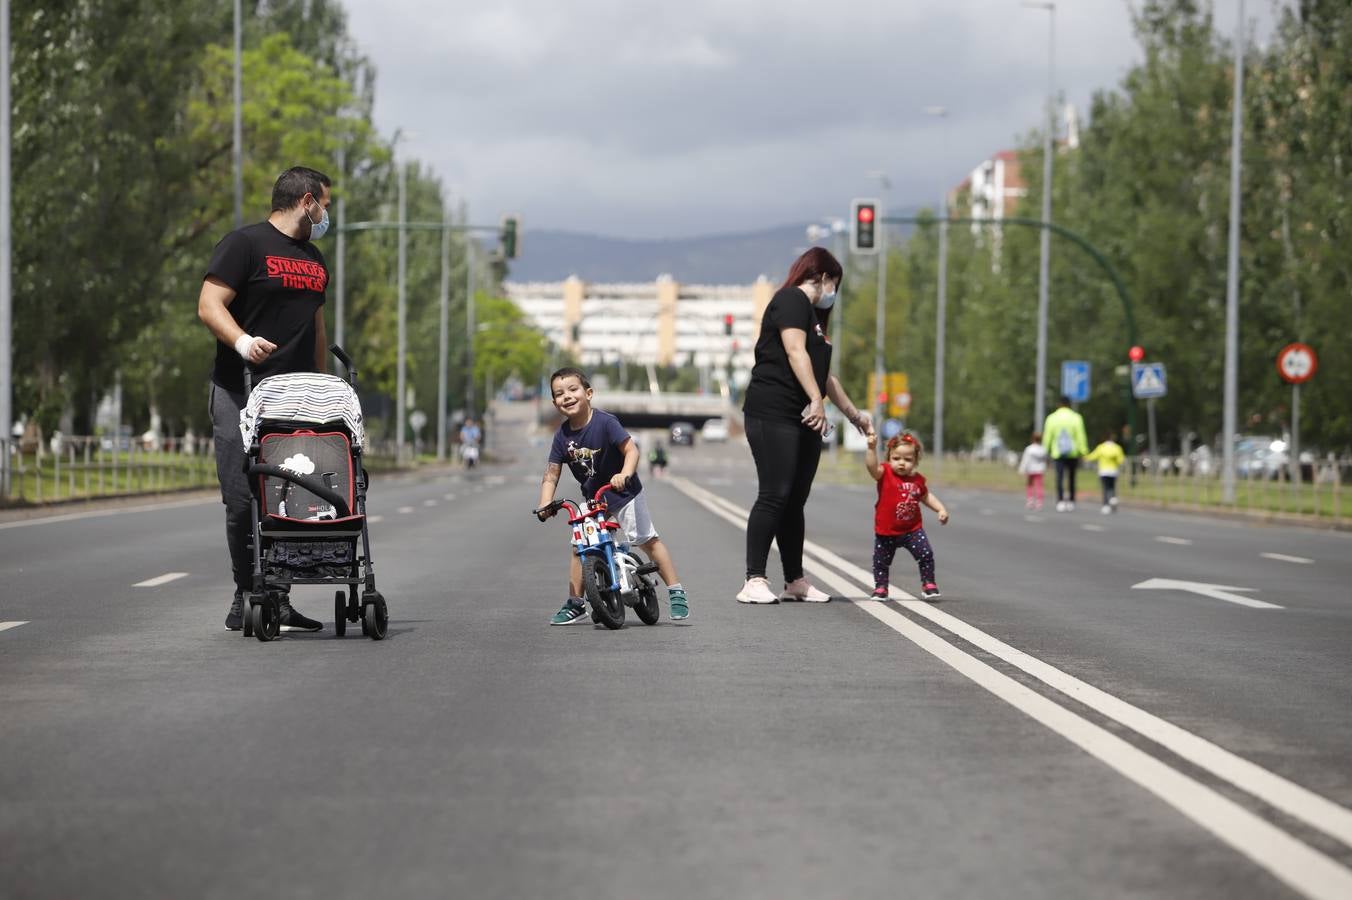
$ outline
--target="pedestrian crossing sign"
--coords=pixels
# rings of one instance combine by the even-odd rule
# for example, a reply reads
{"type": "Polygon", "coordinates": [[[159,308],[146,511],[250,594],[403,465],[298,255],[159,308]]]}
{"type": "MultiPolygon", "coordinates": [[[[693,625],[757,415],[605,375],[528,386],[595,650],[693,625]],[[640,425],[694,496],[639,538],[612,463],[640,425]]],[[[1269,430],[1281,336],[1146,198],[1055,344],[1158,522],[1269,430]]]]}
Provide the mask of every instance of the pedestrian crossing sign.
{"type": "Polygon", "coordinates": [[[1166,368],[1163,363],[1143,363],[1132,364],[1132,388],[1133,396],[1138,399],[1151,399],[1165,396],[1167,392],[1166,368]]]}

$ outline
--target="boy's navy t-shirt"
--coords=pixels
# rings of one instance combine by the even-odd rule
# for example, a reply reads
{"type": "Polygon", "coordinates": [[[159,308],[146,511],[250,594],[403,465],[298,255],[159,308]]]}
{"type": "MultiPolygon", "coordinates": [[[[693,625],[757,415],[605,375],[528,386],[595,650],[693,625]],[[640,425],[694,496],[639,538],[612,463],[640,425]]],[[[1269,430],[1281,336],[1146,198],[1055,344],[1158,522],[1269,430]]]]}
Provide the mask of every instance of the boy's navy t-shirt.
{"type": "MultiPolygon", "coordinates": [[[[620,448],[630,436],[615,416],[598,409],[593,409],[590,421],[574,431],[565,420],[555,434],[549,457],[549,463],[566,464],[580,484],[585,499],[590,501],[597,489],[621,472],[624,462],[624,455],[620,448]]],[[[625,491],[609,491],[603,496],[611,511],[620,509],[641,492],[642,488],[638,474],[630,475],[625,491]]]]}

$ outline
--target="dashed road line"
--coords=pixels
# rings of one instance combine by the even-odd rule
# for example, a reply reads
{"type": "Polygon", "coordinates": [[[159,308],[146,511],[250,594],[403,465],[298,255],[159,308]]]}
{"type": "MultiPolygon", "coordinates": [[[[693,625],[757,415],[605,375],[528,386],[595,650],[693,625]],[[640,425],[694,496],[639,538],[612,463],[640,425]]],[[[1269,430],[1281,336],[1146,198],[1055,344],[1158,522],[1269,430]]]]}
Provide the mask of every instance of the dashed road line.
{"type": "Polygon", "coordinates": [[[27,621],[5,621],[0,623],[0,632],[12,629],[27,624],[27,621]]]}
{"type": "Polygon", "coordinates": [[[1309,558],[1269,552],[1262,552],[1260,556],[1268,559],[1298,564],[1313,564],[1314,560],[1309,558]]]}
{"type": "Polygon", "coordinates": [[[1189,546],[1194,543],[1191,539],[1182,538],[1170,536],[1155,536],[1155,541],[1172,545],[1189,546]]]}
{"type": "Polygon", "coordinates": [[[382,515],[372,515],[368,517],[368,523],[373,524],[377,524],[383,521],[385,517],[382,515]]]}
{"type": "Polygon", "coordinates": [[[396,511],[400,514],[409,514],[414,512],[414,508],[411,506],[400,506],[396,511]]]}
{"type": "Polygon", "coordinates": [[[1023,517],[1025,521],[1032,523],[1040,523],[1045,521],[1045,517],[1036,515],[1028,514],[1023,517]]]}
{"type": "MultiPolygon", "coordinates": [[[[856,605],[994,694],[1076,744],[1164,801],[1299,891],[1311,897],[1338,897],[1352,889],[1352,871],[1210,788],[1014,680],[875,600],[854,600],[856,605]]],[[[1028,674],[1294,818],[1352,847],[1352,811],[1194,734],[1103,691],[1000,640],[892,586],[891,594],[900,606],[1028,674]]],[[[860,595],[871,582],[870,573],[811,541],[805,543],[805,565],[830,588],[860,595]],[[846,573],[854,583],[841,580],[836,571],[846,573]]],[[[675,486],[717,516],[745,530],[747,511],[682,479],[673,479],[675,486]]]]}
{"type": "Polygon", "coordinates": [[[438,501],[435,499],[428,499],[423,501],[423,507],[435,507],[438,505],[438,501]]]}
{"type": "Polygon", "coordinates": [[[979,510],[979,514],[985,516],[993,516],[997,513],[994,509],[988,508],[983,508],[979,510]]]}
{"type": "Polygon", "coordinates": [[[1105,526],[1089,523],[1081,524],[1081,529],[1092,532],[1102,532],[1106,531],[1105,526]]]}
{"type": "Polygon", "coordinates": [[[456,494],[452,493],[447,493],[443,495],[443,499],[447,501],[454,501],[456,498],[456,494]]]}
{"type": "Polygon", "coordinates": [[[133,587],[158,587],[186,577],[190,574],[186,572],[169,572],[134,584],[133,587]]]}

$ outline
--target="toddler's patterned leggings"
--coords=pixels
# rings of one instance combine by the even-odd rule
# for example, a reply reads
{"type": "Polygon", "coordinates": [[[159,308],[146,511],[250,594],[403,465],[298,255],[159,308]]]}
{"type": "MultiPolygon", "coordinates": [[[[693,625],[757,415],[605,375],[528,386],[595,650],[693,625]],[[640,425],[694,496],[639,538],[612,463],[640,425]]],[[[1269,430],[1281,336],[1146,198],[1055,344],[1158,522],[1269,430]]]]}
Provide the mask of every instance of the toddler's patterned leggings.
{"type": "Polygon", "coordinates": [[[875,534],[875,542],[873,556],[873,574],[876,587],[888,587],[891,564],[898,546],[905,548],[917,562],[923,584],[935,583],[935,563],[932,549],[924,529],[918,529],[907,534],[894,536],[875,534]]]}

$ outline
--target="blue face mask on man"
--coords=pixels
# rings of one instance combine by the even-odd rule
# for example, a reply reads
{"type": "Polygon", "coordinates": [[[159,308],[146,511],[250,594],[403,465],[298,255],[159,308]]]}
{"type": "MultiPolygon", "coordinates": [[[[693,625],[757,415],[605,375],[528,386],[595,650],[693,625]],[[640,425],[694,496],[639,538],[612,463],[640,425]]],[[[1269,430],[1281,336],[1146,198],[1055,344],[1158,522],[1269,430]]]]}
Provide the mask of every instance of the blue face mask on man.
{"type": "MultiPolygon", "coordinates": [[[[310,221],[311,226],[310,241],[315,241],[320,239],[328,232],[330,221],[327,209],[321,206],[321,218],[319,222],[310,221]]],[[[309,214],[307,210],[306,215],[308,221],[309,219],[309,214]]]]}

